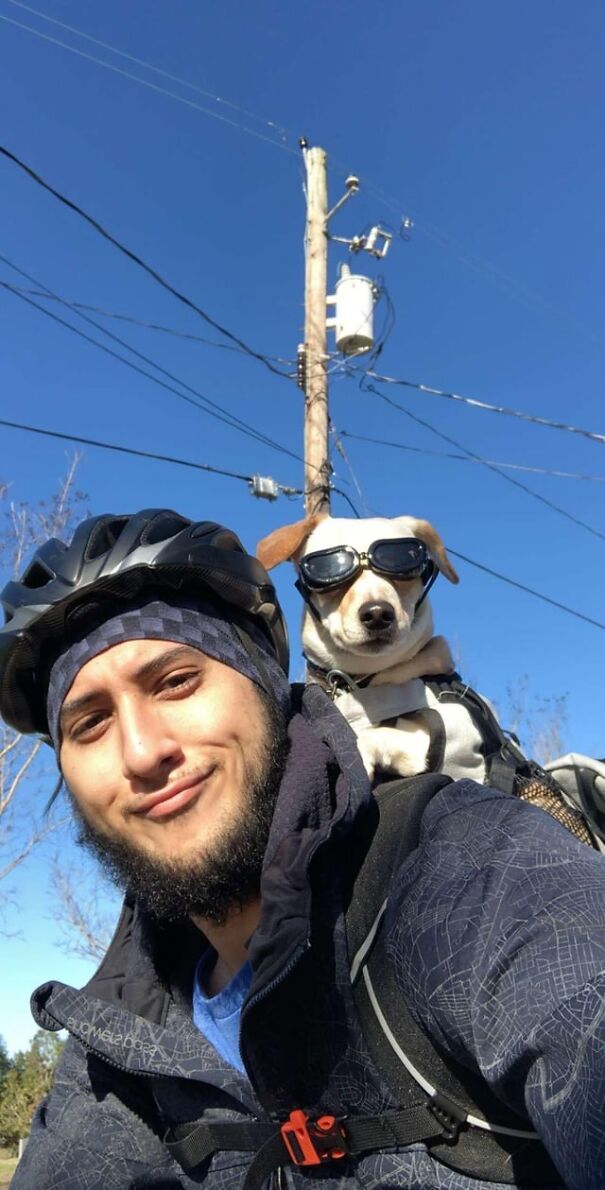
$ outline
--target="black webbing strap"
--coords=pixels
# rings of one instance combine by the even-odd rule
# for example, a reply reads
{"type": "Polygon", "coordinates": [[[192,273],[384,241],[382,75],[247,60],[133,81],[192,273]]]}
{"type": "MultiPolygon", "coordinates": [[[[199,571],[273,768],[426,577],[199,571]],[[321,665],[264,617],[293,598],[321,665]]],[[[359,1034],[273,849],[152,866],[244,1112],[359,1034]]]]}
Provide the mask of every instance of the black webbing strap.
{"type": "Polygon", "coordinates": [[[439,1137],[456,1129],[462,1121],[449,1116],[445,1119],[445,1113],[439,1118],[430,1108],[426,1101],[399,1111],[387,1112],[377,1116],[359,1117],[345,1121],[345,1129],[349,1155],[354,1156],[395,1146],[405,1146],[439,1137]]]}
{"type": "Polygon", "coordinates": [[[489,763],[489,770],[487,774],[487,780],[490,786],[502,792],[511,794],[514,793],[517,767],[514,761],[501,753],[497,753],[490,758],[489,763]]]}
{"type": "MultiPolygon", "coordinates": [[[[164,1142],[170,1153],[184,1169],[193,1168],[218,1151],[249,1151],[256,1152],[276,1136],[276,1125],[270,1121],[207,1122],[200,1120],[169,1131],[164,1142]]],[[[281,1137],[278,1130],[277,1135],[281,1144],[281,1137]]]]}
{"type": "Polygon", "coordinates": [[[482,742],[482,752],[486,766],[485,783],[503,792],[514,794],[517,774],[528,762],[514,740],[505,734],[491,708],[482,696],[461,680],[458,674],[446,676],[444,680],[425,678],[427,685],[439,701],[459,703],[466,708],[478,731],[482,742]]]}
{"type": "Polygon", "coordinates": [[[246,1151],[256,1153],[243,1182],[243,1190],[259,1190],[274,1169],[290,1164],[313,1165],[372,1152],[441,1138],[452,1139],[464,1121],[458,1114],[452,1115],[449,1110],[449,1104],[446,1100],[432,1103],[425,1101],[400,1111],[388,1112],[375,1116],[363,1116],[334,1121],[336,1132],[330,1144],[337,1146],[338,1153],[323,1153],[316,1161],[296,1160],[283,1138],[281,1127],[269,1121],[231,1122],[226,1123],[197,1121],[171,1131],[165,1139],[166,1148],[184,1169],[192,1169],[219,1151],[246,1151]]]}

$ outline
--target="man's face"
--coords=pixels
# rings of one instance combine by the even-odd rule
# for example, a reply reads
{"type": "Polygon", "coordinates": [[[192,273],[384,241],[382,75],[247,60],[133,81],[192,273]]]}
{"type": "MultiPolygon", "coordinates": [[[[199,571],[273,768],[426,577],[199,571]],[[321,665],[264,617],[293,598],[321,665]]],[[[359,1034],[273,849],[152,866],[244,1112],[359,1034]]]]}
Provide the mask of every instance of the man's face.
{"type": "Polygon", "coordinates": [[[121,882],[130,884],[159,916],[173,917],[196,911],[219,920],[231,904],[238,903],[258,880],[284,757],[283,726],[276,752],[275,727],[254,684],[235,670],[187,645],[155,640],[122,642],[87,662],[78,673],[64,701],[61,713],[60,765],[83,826],[83,839],[121,882]]]}

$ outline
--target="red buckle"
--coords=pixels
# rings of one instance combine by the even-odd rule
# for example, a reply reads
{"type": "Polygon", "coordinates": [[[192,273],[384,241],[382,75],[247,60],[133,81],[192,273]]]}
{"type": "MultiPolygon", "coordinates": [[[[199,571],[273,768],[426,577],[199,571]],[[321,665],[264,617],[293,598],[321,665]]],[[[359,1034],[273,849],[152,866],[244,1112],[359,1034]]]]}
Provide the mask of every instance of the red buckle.
{"type": "Polygon", "coordinates": [[[346,1136],[343,1126],[335,1117],[327,1115],[312,1120],[299,1108],[290,1113],[289,1120],[282,1125],[280,1129],[285,1146],[293,1163],[299,1166],[317,1165],[330,1160],[345,1158],[347,1154],[346,1136]]]}

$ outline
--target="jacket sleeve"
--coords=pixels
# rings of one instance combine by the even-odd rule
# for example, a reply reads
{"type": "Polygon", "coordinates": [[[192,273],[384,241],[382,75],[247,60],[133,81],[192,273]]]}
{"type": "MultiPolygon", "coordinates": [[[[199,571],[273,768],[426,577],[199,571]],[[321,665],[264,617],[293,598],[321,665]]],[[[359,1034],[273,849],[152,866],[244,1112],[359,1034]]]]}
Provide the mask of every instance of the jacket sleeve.
{"type": "Polygon", "coordinates": [[[528,1112],[570,1190],[592,1190],[603,1186],[605,1161],[605,975],[601,975],[563,1003],[538,1025],[528,1040],[527,1047],[531,1057],[526,1080],[525,1095],[528,1112]]]}
{"type": "Polygon", "coordinates": [[[579,842],[545,812],[507,796],[466,781],[447,786],[432,799],[423,817],[419,846],[397,875],[388,945],[403,995],[417,1020],[454,1058],[479,1071],[497,1095],[516,1112],[529,1117],[569,1190],[602,1189],[605,1153],[605,857],[579,842]]]}
{"type": "Polygon", "coordinates": [[[180,1190],[183,1184],[175,1167],[154,1129],[150,1094],[143,1079],[134,1079],[89,1056],[79,1042],[69,1037],[58,1065],[52,1089],[36,1110],[28,1142],[11,1184],[13,1190],[98,1190],[140,1190],[144,1187],[180,1190]]]}

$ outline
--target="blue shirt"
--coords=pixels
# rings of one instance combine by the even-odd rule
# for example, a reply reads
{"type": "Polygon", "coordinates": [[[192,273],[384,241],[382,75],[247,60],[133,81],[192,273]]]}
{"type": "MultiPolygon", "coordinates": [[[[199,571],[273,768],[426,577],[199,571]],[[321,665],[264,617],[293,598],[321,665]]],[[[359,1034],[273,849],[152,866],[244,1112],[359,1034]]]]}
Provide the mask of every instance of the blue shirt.
{"type": "Polygon", "coordinates": [[[196,968],[193,991],[193,1019],[196,1026],[222,1057],[241,1073],[245,1074],[239,1047],[240,1021],[242,1006],[250,987],[252,975],[251,966],[247,961],[224,989],[214,996],[207,996],[203,989],[204,978],[208,975],[211,964],[209,960],[212,952],[207,952],[199,961],[196,968]]]}

